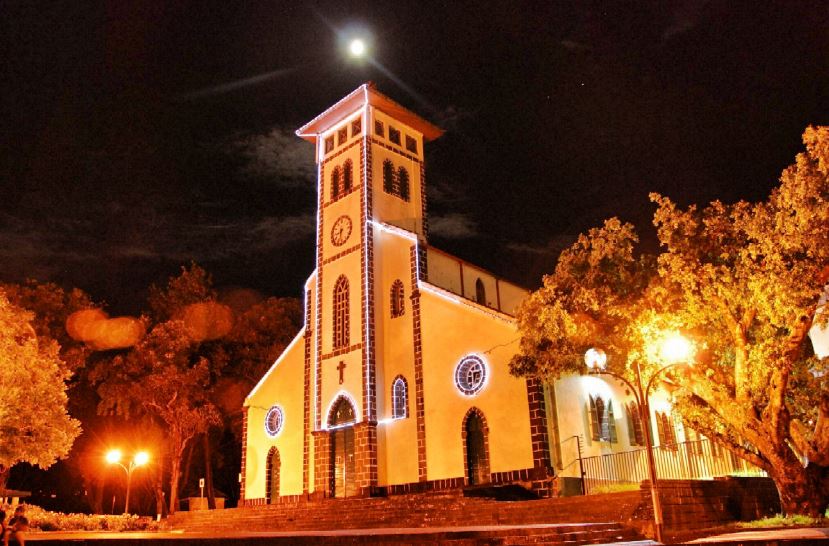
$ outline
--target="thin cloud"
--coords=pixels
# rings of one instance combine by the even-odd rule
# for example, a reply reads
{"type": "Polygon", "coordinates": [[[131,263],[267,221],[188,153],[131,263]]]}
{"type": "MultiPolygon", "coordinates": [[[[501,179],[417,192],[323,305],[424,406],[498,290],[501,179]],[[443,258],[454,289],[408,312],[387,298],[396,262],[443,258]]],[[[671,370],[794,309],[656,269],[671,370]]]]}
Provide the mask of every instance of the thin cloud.
{"type": "Polygon", "coordinates": [[[243,169],[246,174],[275,181],[285,187],[293,187],[306,186],[313,190],[316,177],[316,170],[311,145],[295,136],[293,130],[283,127],[275,127],[265,134],[250,134],[237,136],[231,141],[228,152],[241,155],[245,162],[243,169]]]}
{"type": "Polygon", "coordinates": [[[577,239],[577,235],[571,234],[561,234],[554,237],[545,243],[539,244],[527,242],[511,242],[506,245],[506,249],[510,251],[526,255],[543,256],[557,257],[564,249],[569,247],[577,239]]]}
{"type": "Polygon", "coordinates": [[[315,231],[316,217],[309,213],[300,215],[283,217],[265,217],[258,221],[252,231],[253,243],[257,250],[263,250],[279,248],[291,243],[310,237],[315,231]]]}
{"type": "Polygon", "coordinates": [[[468,217],[460,213],[451,213],[442,216],[438,215],[433,215],[429,217],[429,231],[432,235],[448,239],[462,239],[474,237],[478,235],[477,225],[468,217]]]}

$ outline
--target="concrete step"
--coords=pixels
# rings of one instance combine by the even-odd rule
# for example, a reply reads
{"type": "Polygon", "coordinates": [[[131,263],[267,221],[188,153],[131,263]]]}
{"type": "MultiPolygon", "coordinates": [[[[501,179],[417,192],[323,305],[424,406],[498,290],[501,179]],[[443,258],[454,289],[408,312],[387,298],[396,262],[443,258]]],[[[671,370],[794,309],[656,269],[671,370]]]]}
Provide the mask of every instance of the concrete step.
{"type": "Polygon", "coordinates": [[[550,499],[519,501],[499,501],[483,498],[469,498],[458,495],[414,495],[383,498],[367,498],[311,500],[262,506],[208,511],[180,512],[168,519],[170,529],[189,531],[209,530],[214,531],[243,529],[247,531],[305,531],[345,529],[459,527],[471,525],[528,525],[557,523],[562,524],[575,521],[587,522],[628,521],[638,506],[638,496],[623,494],[607,495],[597,504],[596,498],[550,499]]]}

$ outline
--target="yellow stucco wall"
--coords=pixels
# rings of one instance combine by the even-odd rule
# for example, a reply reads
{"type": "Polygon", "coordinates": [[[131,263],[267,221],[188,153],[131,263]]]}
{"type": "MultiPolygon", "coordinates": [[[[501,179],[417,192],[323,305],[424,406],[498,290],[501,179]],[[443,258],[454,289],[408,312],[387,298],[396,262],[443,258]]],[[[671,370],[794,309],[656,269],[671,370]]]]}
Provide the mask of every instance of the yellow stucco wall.
{"type": "Polygon", "coordinates": [[[518,336],[514,322],[495,317],[468,303],[458,303],[428,290],[421,290],[423,332],[424,398],[426,421],[426,442],[429,480],[464,476],[462,433],[463,419],[469,409],[475,407],[483,411],[489,430],[489,447],[490,471],[497,472],[533,467],[526,381],[509,375],[508,362],[517,347],[518,336]],[[458,391],[454,383],[455,367],[463,357],[473,353],[484,359],[488,367],[487,385],[475,396],[465,396],[458,391]]]}
{"type": "Polygon", "coordinates": [[[322,334],[322,353],[320,361],[322,381],[321,388],[321,404],[319,410],[322,424],[325,425],[330,406],[341,393],[347,393],[356,403],[355,408],[358,414],[362,417],[362,394],[363,390],[362,377],[362,351],[357,349],[341,355],[330,356],[333,350],[333,296],[335,284],[342,273],[349,281],[349,347],[362,342],[362,295],[364,289],[360,273],[360,252],[356,251],[342,257],[324,266],[322,280],[320,323],[319,327],[322,334]],[[344,362],[343,383],[339,382],[339,362],[344,362]]]}
{"type": "Polygon", "coordinates": [[[257,388],[245,401],[248,413],[247,440],[245,475],[245,498],[261,498],[266,496],[266,460],[268,452],[273,445],[278,449],[281,461],[280,474],[280,495],[302,494],[303,415],[304,331],[301,331],[288,348],[280,357],[257,388]],[[284,423],[281,432],[275,437],[268,436],[264,427],[266,412],[274,405],[278,405],[283,409],[284,423]]]}
{"type": "Polygon", "coordinates": [[[410,246],[415,243],[405,236],[374,227],[375,248],[382,248],[382,252],[375,254],[375,329],[378,419],[378,482],[382,485],[416,482],[418,478],[414,360],[411,290],[410,246]],[[392,420],[392,382],[398,375],[403,376],[408,384],[408,418],[392,420]],[[391,318],[391,286],[395,280],[400,280],[404,287],[404,314],[399,317],[391,318]]]}

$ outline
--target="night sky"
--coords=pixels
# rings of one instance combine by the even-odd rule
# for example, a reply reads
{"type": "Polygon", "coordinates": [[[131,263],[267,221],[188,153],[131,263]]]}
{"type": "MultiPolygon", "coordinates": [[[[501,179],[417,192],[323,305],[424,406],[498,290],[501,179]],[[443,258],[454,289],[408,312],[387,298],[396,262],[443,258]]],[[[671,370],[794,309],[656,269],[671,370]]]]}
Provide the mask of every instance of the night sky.
{"type": "Polygon", "coordinates": [[[315,184],[312,146],[294,136],[293,131],[365,81],[373,80],[380,91],[446,129],[446,135],[426,147],[431,244],[532,288],[554,267],[557,253],[585,230],[614,214],[639,226],[646,248],[655,248],[648,191],[659,191],[682,203],[763,199],[802,146],[799,138],[807,124],[829,124],[829,2],[581,1],[527,2],[200,2],[37,2],[9,0],[0,7],[3,54],[0,178],[0,281],[16,281],[30,277],[83,288],[118,314],[139,311],[149,284],[161,282],[193,259],[213,273],[217,285],[255,288],[266,295],[297,296],[313,268],[315,184]],[[360,32],[371,40],[373,62],[355,62],[344,55],[344,41],[360,32]]]}

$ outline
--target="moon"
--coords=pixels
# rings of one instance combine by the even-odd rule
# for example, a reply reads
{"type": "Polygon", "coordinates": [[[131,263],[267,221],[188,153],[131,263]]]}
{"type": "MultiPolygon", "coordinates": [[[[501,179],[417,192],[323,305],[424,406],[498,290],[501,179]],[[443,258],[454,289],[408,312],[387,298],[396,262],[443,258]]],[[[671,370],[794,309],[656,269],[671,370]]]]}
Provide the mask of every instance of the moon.
{"type": "Polygon", "coordinates": [[[365,43],[360,39],[355,39],[350,42],[349,46],[349,50],[352,56],[361,57],[365,53],[366,49],[365,43]]]}

